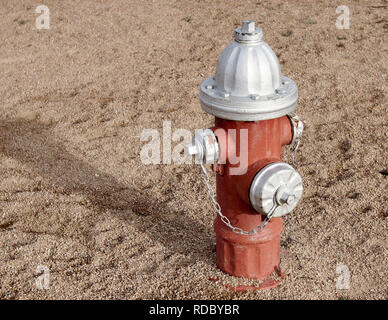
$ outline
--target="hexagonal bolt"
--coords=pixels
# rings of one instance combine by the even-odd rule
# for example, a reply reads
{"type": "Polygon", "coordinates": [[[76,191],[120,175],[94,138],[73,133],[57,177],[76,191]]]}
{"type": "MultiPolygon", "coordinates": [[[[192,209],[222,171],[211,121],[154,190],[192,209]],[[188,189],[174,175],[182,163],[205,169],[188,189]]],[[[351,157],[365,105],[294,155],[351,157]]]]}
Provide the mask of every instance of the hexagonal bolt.
{"type": "Polygon", "coordinates": [[[246,33],[253,33],[255,30],[255,22],[251,20],[244,20],[242,23],[241,32],[246,33]]]}
{"type": "Polygon", "coordinates": [[[284,192],[279,199],[279,201],[281,205],[286,204],[291,205],[295,200],[295,196],[293,195],[289,195],[288,193],[284,192]]]}

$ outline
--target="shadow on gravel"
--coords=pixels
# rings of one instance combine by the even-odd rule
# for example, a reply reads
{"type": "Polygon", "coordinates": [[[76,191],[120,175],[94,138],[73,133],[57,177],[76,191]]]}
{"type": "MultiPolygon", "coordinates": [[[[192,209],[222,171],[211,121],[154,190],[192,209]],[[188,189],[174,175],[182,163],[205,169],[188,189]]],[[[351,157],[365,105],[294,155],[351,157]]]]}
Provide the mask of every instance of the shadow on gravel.
{"type": "Polygon", "coordinates": [[[97,170],[67,151],[58,140],[50,127],[38,121],[12,120],[13,121],[0,120],[0,152],[6,156],[17,160],[30,168],[35,175],[43,178],[43,189],[64,195],[79,194],[83,195],[88,199],[83,205],[90,208],[98,214],[84,217],[92,230],[79,232],[89,246],[95,247],[92,228],[102,215],[115,215],[120,217],[124,223],[131,223],[140,233],[145,233],[155,242],[159,242],[168,250],[186,255],[186,259],[182,259],[182,263],[188,264],[201,260],[207,263],[212,263],[211,245],[212,237],[211,226],[205,226],[187,216],[182,216],[182,212],[172,212],[171,207],[159,199],[153,198],[151,194],[120,183],[113,177],[97,170]],[[161,216],[173,213],[179,218],[172,221],[164,221],[161,216]],[[185,238],[196,239],[188,245],[185,238]]]}

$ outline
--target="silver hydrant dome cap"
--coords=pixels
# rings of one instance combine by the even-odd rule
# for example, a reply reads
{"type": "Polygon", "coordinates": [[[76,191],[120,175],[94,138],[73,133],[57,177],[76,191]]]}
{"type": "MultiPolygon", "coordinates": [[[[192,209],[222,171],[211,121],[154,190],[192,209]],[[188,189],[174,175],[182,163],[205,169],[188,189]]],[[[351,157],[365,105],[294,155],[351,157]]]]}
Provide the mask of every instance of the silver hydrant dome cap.
{"type": "Polygon", "coordinates": [[[297,87],[294,81],[282,75],[278,58],[268,44],[262,40],[263,34],[261,29],[256,27],[253,21],[245,20],[240,28],[235,29],[235,40],[226,47],[219,57],[216,74],[202,82],[200,89],[200,99],[202,108],[207,112],[217,117],[231,120],[244,121],[252,121],[269,119],[283,116],[295,110],[298,97],[297,87]]]}

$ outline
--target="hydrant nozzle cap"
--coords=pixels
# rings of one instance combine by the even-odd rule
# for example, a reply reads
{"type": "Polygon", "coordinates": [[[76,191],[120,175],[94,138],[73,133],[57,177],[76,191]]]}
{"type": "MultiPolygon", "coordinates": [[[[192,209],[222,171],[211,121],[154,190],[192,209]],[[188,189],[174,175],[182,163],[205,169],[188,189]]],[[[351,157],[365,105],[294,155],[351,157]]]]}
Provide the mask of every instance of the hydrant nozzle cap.
{"type": "Polygon", "coordinates": [[[273,162],[264,167],[257,173],[252,182],[250,189],[250,200],[253,207],[259,212],[266,215],[270,213],[273,207],[276,206],[273,217],[279,217],[289,213],[293,210],[302,196],[303,190],[302,180],[300,175],[294,168],[287,164],[282,162],[273,162]]]}
{"type": "Polygon", "coordinates": [[[245,20],[242,22],[242,26],[235,29],[235,39],[237,42],[244,43],[248,43],[257,42],[262,40],[262,29],[260,28],[256,28],[255,26],[255,22],[251,20],[245,20]]]}

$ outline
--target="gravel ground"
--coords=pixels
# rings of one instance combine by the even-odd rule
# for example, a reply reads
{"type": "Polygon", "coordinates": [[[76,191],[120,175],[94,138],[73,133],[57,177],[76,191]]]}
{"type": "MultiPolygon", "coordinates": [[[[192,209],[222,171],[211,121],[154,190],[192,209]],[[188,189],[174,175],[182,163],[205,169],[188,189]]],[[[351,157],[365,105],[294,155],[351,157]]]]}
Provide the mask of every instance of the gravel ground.
{"type": "MultiPolygon", "coordinates": [[[[0,1],[0,299],[387,299],[387,173],[388,165],[387,136],[388,1],[346,1],[350,9],[350,29],[336,30],[338,1],[188,1],[184,0],[134,1],[123,0],[43,1],[50,10],[50,30],[37,30],[35,25],[37,1],[0,1]],[[264,39],[279,57],[283,73],[296,81],[300,95],[297,112],[307,123],[298,158],[298,169],[304,180],[304,196],[294,213],[293,241],[289,241],[291,233],[291,217],[286,217],[282,240],[282,267],[287,274],[279,286],[272,290],[237,292],[227,289],[225,285],[256,285],[260,282],[227,276],[216,268],[212,247],[215,237],[212,227],[214,215],[202,184],[197,166],[173,164],[145,165],[140,161],[141,133],[146,128],[162,131],[163,121],[171,121],[172,131],[182,128],[192,131],[213,125],[213,117],[201,111],[198,96],[200,82],[214,73],[218,56],[233,37],[233,30],[244,19],[252,19],[263,29],[264,39]],[[337,289],[338,270],[348,267],[350,274],[349,289],[337,289]],[[49,270],[49,285],[46,290],[39,290],[36,285],[46,273],[38,270],[49,270]]],[[[286,162],[289,156],[286,149],[284,156],[286,162]]]]}

